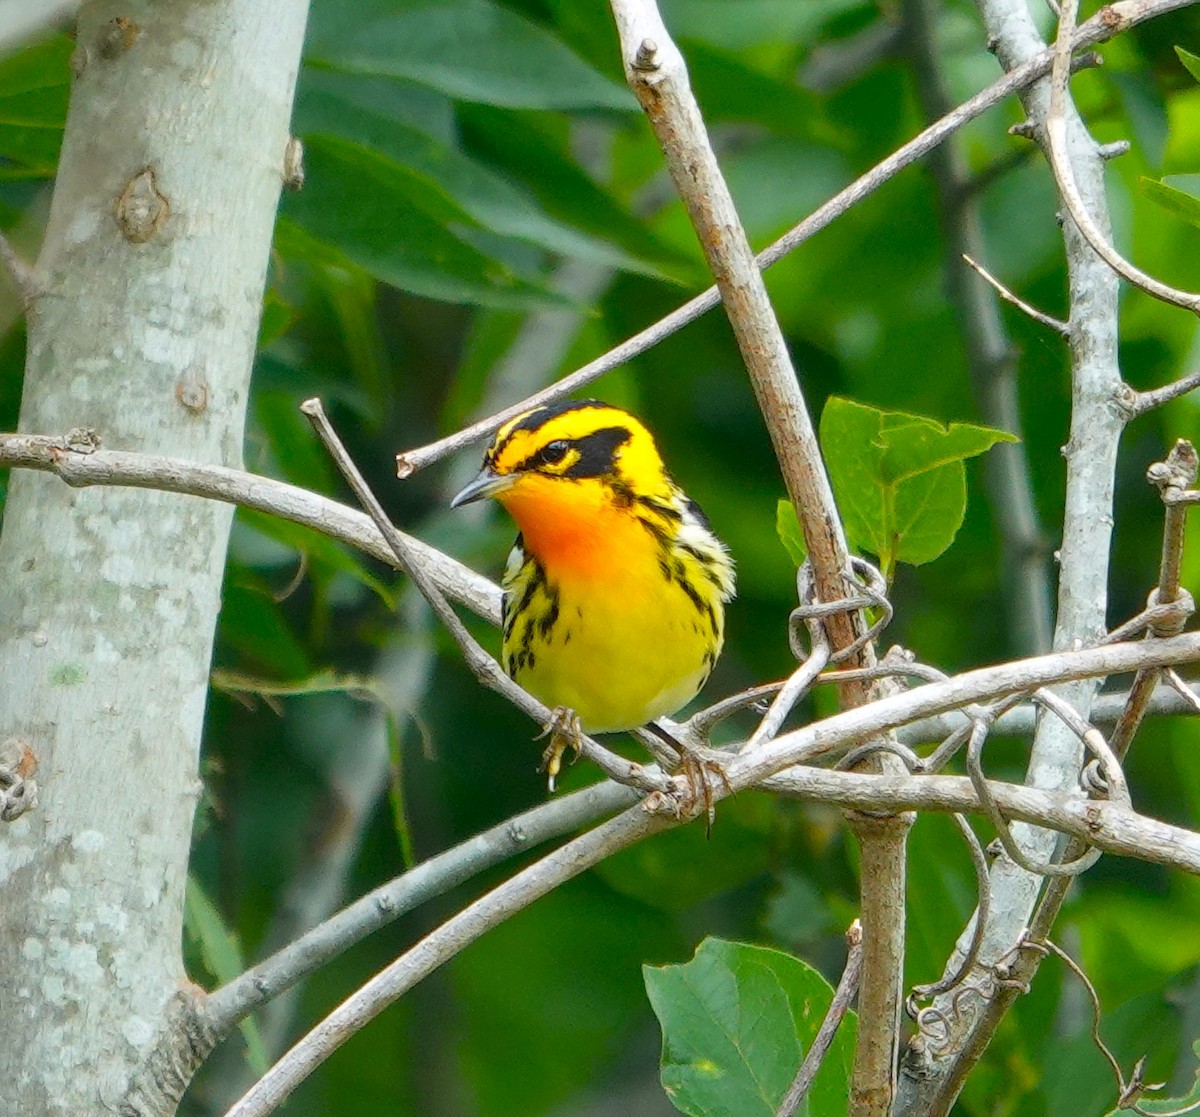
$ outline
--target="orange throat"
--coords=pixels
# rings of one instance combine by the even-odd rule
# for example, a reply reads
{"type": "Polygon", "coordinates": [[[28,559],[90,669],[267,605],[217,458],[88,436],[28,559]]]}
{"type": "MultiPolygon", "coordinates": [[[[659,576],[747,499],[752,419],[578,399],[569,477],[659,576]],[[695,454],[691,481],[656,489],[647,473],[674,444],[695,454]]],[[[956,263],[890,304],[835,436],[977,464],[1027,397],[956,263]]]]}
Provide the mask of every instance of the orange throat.
{"type": "Polygon", "coordinates": [[[611,492],[603,483],[593,480],[571,483],[530,476],[497,497],[518,524],[526,548],[552,575],[569,578],[615,577],[637,558],[652,553],[651,538],[635,516],[614,504],[611,492]]]}

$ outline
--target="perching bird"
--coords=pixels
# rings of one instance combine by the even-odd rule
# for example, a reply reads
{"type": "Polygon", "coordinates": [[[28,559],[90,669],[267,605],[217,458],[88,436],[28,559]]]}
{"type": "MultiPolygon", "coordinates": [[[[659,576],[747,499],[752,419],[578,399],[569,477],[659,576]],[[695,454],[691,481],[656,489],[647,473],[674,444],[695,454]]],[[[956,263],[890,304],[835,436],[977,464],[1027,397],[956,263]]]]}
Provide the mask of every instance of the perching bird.
{"type": "Polygon", "coordinates": [[[512,515],[520,530],[504,573],[502,665],[507,674],[556,713],[555,738],[546,756],[552,784],[568,734],[565,724],[593,734],[629,730],[678,711],[701,689],[723,645],[724,604],[734,596],[733,560],[700,509],[667,474],[649,430],[632,415],[600,401],[562,401],[524,413],[501,427],[486,451],[481,473],[452,499],[452,507],[493,496],[512,515]]]}

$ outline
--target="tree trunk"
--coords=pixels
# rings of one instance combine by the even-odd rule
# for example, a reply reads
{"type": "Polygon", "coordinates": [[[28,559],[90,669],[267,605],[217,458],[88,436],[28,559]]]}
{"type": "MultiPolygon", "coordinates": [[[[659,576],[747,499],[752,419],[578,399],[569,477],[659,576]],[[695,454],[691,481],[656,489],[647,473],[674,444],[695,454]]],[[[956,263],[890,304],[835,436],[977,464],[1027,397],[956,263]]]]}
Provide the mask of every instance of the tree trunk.
{"type": "MultiPolygon", "coordinates": [[[[7,1106],[24,1117],[108,1112],[119,1103],[184,979],[180,949],[182,907],[207,681],[231,512],[222,504],[142,490],[71,489],[52,477],[21,470],[12,477],[0,540],[0,737],[26,741],[39,761],[40,808],[0,830],[0,1021],[0,1074],[7,1106]]],[[[238,465],[251,366],[307,6],[304,0],[133,0],[120,4],[96,0],[80,12],[71,108],[46,236],[36,270],[40,290],[30,309],[21,430],[49,434],[90,427],[106,445],[238,465]]]]}

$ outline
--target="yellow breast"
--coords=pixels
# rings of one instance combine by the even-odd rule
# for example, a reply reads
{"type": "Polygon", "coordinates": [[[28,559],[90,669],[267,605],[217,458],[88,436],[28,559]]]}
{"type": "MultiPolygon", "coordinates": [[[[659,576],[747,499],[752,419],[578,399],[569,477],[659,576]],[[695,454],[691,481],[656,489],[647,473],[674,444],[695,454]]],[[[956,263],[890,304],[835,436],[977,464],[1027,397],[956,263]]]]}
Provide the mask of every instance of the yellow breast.
{"type": "Polygon", "coordinates": [[[547,705],[575,710],[585,731],[598,733],[630,729],[678,710],[698,692],[721,649],[724,611],[718,592],[669,547],[632,512],[598,491],[594,500],[576,491],[556,509],[555,491],[520,495],[509,508],[521,526],[526,561],[512,568],[506,580],[506,618],[503,657],[507,673],[547,705]]]}

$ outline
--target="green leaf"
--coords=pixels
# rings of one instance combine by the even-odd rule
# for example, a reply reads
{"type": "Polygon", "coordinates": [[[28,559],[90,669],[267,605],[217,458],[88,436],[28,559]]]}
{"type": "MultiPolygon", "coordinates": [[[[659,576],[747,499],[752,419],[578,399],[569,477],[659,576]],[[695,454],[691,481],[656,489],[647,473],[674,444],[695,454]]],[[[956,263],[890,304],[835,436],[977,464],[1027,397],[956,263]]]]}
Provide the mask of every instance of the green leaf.
{"type": "Polygon", "coordinates": [[[566,134],[554,135],[541,116],[476,105],[463,105],[458,113],[465,139],[470,149],[511,177],[521,181],[539,201],[544,211],[574,228],[593,235],[654,266],[658,273],[683,283],[698,282],[703,275],[695,261],[671,247],[580,168],[568,152],[566,134]]]}
{"type": "MultiPolygon", "coordinates": [[[[241,947],[236,935],[227,927],[218,910],[194,876],[189,874],[187,879],[184,922],[185,930],[199,947],[203,963],[208,972],[220,984],[228,983],[243,972],[245,965],[241,947]]],[[[247,1063],[257,1075],[264,1074],[269,1065],[266,1051],[254,1019],[248,1016],[239,1023],[247,1049],[247,1063]]]]}
{"type": "Polygon", "coordinates": [[[726,49],[734,49],[777,40],[803,44],[818,41],[824,26],[845,12],[868,7],[862,0],[762,0],[670,0],[662,5],[667,25],[677,36],[701,40],[726,49]]]}
{"type": "Polygon", "coordinates": [[[967,499],[965,469],[960,461],[954,461],[917,475],[896,486],[894,497],[894,561],[917,565],[933,561],[950,547],[964,519],[967,499]]]}
{"type": "Polygon", "coordinates": [[[882,412],[833,396],[827,401],[820,423],[820,439],[831,483],[852,549],[866,549],[884,561],[885,573],[889,567],[885,557],[891,554],[888,490],[883,477],[882,412]]]}
{"type": "Polygon", "coordinates": [[[948,549],[964,519],[966,503],[964,459],[981,454],[997,443],[1017,441],[1012,434],[975,425],[954,423],[946,427],[931,419],[899,412],[887,412],[834,396],[827,403],[821,419],[820,440],[851,548],[865,549],[879,557],[884,574],[889,577],[897,561],[919,564],[931,561],[948,549]]]}
{"type": "Polygon", "coordinates": [[[556,253],[654,275],[663,274],[654,264],[585,234],[547,215],[529,192],[452,145],[404,121],[380,114],[354,94],[356,78],[341,74],[315,72],[305,84],[297,101],[295,130],[298,134],[331,133],[376,151],[439,186],[475,224],[503,236],[521,240],[556,253]]]}
{"type": "Polygon", "coordinates": [[[243,569],[235,574],[240,580],[227,579],[223,589],[219,631],[223,642],[258,665],[269,666],[275,675],[286,678],[301,676],[312,670],[304,647],[289,626],[278,604],[265,589],[243,569]]]}
{"type": "Polygon", "coordinates": [[[1195,54],[1177,45],[1175,49],[1177,55],[1182,64],[1196,81],[1200,82],[1200,55],[1195,54]]]}
{"type": "Polygon", "coordinates": [[[1161,181],[1144,176],[1140,177],[1139,183],[1144,193],[1162,208],[1193,225],[1200,227],[1200,174],[1167,176],[1161,181]]]}
{"type": "MultiPolygon", "coordinates": [[[[70,59],[75,47],[73,40],[65,35],[58,35],[14,53],[0,62],[0,100],[32,92],[68,88],[70,81],[70,59]]],[[[65,122],[65,104],[64,113],[59,123],[65,122]]]]}
{"type": "Polygon", "coordinates": [[[776,525],[777,534],[794,563],[799,567],[805,561],[807,553],[805,540],[794,507],[788,499],[782,499],[777,502],[776,525]]]}
{"type": "Polygon", "coordinates": [[[439,0],[405,7],[349,35],[346,39],[325,45],[319,62],[332,68],[409,80],[429,86],[458,99],[515,108],[552,109],[612,109],[632,112],[637,106],[628,90],[601,75],[544,28],[510,10],[481,0],[439,0]]]}
{"type": "Polygon", "coordinates": [[[741,58],[721,49],[698,42],[689,46],[686,51],[690,80],[707,119],[745,121],[760,124],[782,135],[793,136],[837,146],[842,138],[827,123],[818,97],[790,80],[782,80],[747,65],[741,58]]]}
{"type": "MultiPolygon", "coordinates": [[[[688,964],[643,968],[648,994],[663,1031],[662,1083],[675,1108],[694,1117],[773,1117],[823,1019],[832,998],[832,989],[819,973],[800,960],[777,950],[707,938],[688,964]]],[[[806,1100],[808,1117],[832,1117],[844,1113],[853,1047],[854,1016],[848,1014],[806,1100]]]]}
{"type": "Polygon", "coordinates": [[[510,307],[562,302],[516,275],[507,265],[483,253],[448,226],[471,227],[474,221],[436,182],[364,146],[332,136],[312,136],[307,144],[305,188],[286,198],[282,213],[318,241],[332,246],[380,280],[413,293],[449,302],[510,307]]]}

